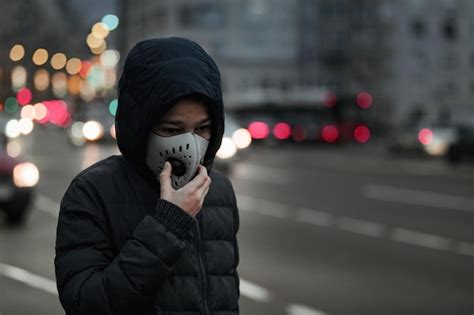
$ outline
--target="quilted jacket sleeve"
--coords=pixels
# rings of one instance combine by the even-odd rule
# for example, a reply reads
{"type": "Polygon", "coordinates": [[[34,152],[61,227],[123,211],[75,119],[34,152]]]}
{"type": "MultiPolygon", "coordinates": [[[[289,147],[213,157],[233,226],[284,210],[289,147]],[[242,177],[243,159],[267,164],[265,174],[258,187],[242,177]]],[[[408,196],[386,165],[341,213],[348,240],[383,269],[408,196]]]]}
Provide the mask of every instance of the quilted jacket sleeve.
{"type": "Polygon", "coordinates": [[[79,179],[75,179],[68,188],[61,202],[56,238],[55,272],[60,301],[67,314],[136,314],[151,302],[162,282],[172,270],[174,265],[182,254],[186,246],[182,238],[194,223],[194,218],[172,203],[159,199],[153,216],[147,215],[136,227],[131,237],[125,243],[118,255],[113,253],[109,236],[109,229],[101,206],[102,200],[96,195],[94,190],[79,179]]]}

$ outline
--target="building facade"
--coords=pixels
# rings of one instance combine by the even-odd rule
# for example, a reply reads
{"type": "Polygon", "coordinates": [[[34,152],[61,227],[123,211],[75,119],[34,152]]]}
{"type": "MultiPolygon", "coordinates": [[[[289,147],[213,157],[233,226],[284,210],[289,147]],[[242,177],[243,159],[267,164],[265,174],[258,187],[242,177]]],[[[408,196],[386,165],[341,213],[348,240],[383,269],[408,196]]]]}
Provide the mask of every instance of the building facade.
{"type": "Polygon", "coordinates": [[[374,104],[372,111],[378,121],[390,124],[401,124],[417,113],[432,122],[441,117],[467,117],[459,112],[472,110],[474,91],[474,53],[472,37],[474,33],[474,2],[470,0],[416,0],[412,1],[368,0],[192,0],[165,0],[161,1],[143,0],[121,0],[128,8],[122,18],[126,19],[125,49],[130,49],[134,43],[144,38],[168,36],[184,36],[196,40],[215,58],[222,70],[224,93],[239,93],[258,88],[276,88],[284,90],[305,86],[316,86],[329,89],[337,94],[354,95],[363,91],[368,92],[373,96],[374,104]]]}

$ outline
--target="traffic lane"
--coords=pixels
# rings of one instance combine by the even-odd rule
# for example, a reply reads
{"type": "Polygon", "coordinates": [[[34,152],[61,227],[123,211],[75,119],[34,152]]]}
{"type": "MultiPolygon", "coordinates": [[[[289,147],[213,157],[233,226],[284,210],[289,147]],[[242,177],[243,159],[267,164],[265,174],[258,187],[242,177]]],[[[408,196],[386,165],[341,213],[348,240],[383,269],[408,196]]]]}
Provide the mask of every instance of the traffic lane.
{"type": "Polygon", "coordinates": [[[0,275],[0,291],[2,293],[0,297],[0,313],[7,315],[11,314],[18,315],[44,314],[45,315],[59,315],[64,313],[57,296],[41,290],[34,288],[16,280],[0,275]]]}
{"type": "Polygon", "coordinates": [[[239,233],[239,241],[241,252],[240,270],[251,280],[257,282],[275,293],[275,299],[307,305],[334,314],[460,314],[469,310],[473,311],[472,299],[474,288],[471,278],[465,276],[474,274],[473,258],[372,238],[332,229],[316,227],[246,211],[241,211],[241,227],[239,233]]]}
{"type": "MultiPolygon", "coordinates": [[[[236,164],[232,177],[235,188],[242,194],[255,197],[287,205],[291,208],[297,208],[304,207],[337,215],[342,215],[397,226],[448,236],[463,240],[474,241],[474,233],[471,228],[474,221],[474,212],[466,211],[469,202],[464,201],[462,210],[456,208],[459,204],[454,204],[452,210],[448,205],[444,207],[438,207],[434,203],[419,204],[417,200],[411,200],[395,195],[400,200],[378,200],[367,196],[367,187],[388,187],[395,192],[400,189],[409,190],[413,184],[409,177],[396,181],[389,177],[375,177],[369,174],[362,174],[334,172],[330,170],[309,169],[304,172],[299,172],[289,168],[274,168],[258,164],[254,161],[236,164]]],[[[421,195],[432,194],[438,189],[436,182],[431,182],[417,188],[415,195],[421,190],[421,195]]],[[[457,196],[470,200],[472,196],[450,195],[457,196]]],[[[466,183],[462,182],[457,185],[463,188],[466,183]]]]}
{"type": "Polygon", "coordinates": [[[273,148],[255,146],[245,152],[245,161],[255,163],[259,166],[267,166],[274,173],[273,177],[280,179],[286,177],[285,170],[289,169],[296,174],[303,174],[309,170],[327,171],[329,173],[341,173],[350,176],[356,176],[357,174],[396,179],[400,176],[403,181],[407,178],[417,185],[435,184],[438,189],[446,193],[474,196],[474,164],[465,164],[454,168],[438,159],[402,159],[390,157],[372,147],[356,146],[339,147],[327,146],[284,146],[273,148]]]}
{"type": "Polygon", "coordinates": [[[40,210],[34,204],[30,211],[29,216],[24,225],[20,226],[10,226],[6,224],[4,220],[0,221],[0,252],[3,253],[1,257],[1,262],[21,268],[50,279],[54,279],[55,275],[54,271],[55,241],[57,218],[40,210]]]}

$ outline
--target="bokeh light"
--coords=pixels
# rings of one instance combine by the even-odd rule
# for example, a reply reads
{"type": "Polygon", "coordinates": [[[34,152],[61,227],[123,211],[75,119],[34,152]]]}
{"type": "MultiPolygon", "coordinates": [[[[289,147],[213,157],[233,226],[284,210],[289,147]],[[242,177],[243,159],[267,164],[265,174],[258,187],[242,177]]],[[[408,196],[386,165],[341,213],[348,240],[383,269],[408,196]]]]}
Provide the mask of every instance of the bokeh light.
{"type": "Polygon", "coordinates": [[[86,41],[88,46],[92,49],[96,49],[100,47],[104,41],[104,39],[103,38],[99,38],[93,35],[95,34],[91,33],[87,36],[87,37],[86,41]]]}
{"type": "Polygon", "coordinates": [[[17,93],[17,100],[20,105],[25,105],[31,102],[32,98],[32,93],[30,89],[26,88],[21,88],[17,93]]]}
{"type": "Polygon", "coordinates": [[[247,129],[248,129],[253,139],[263,139],[268,137],[270,130],[268,125],[264,122],[257,121],[249,124],[247,129]]]}
{"type": "Polygon", "coordinates": [[[216,156],[222,159],[226,159],[231,157],[235,155],[237,150],[237,149],[232,139],[228,137],[224,137],[222,140],[221,145],[219,149],[216,154],[216,156]]]}
{"type": "Polygon", "coordinates": [[[61,72],[57,72],[55,73],[54,73],[51,80],[52,90],[54,95],[59,98],[65,97],[67,94],[67,76],[65,73],[61,72]]]}
{"type": "Polygon", "coordinates": [[[32,59],[34,64],[40,66],[38,65],[42,65],[46,63],[48,59],[48,54],[47,50],[43,48],[38,48],[34,53],[32,59]]]}
{"type": "Polygon", "coordinates": [[[357,142],[361,143],[365,143],[370,139],[371,135],[370,130],[367,126],[362,125],[358,125],[354,130],[354,137],[357,142]]]}
{"type": "Polygon", "coordinates": [[[31,133],[33,130],[34,126],[33,121],[27,118],[22,118],[19,120],[20,132],[22,134],[27,135],[31,133]]]}
{"type": "Polygon", "coordinates": [[[89,47],[91,52],[96,55],[99,55],[103,53],[107,48],[107,44],[105,40],[102,40],[102,42],[100,46],[95,48],[89,47]]]}
{"type": "Polygon", "coordinates": [[[8,97],[5,101],[4,107],[4,111],[8,113],[15,113],[18,109],[18,103],[16,98],[14,97],[8,97]]]}
{"type": "Polygon", "coordinates": [[[25,50],[23,46],[19,44],[17,44],[13,46],[10,51],[10,59],[13,61],[17,61],[21,60],[24,56],[25,54],[25,50]]]}
{"type": "Polygon", "coordinates": [[[118,51],[116,50],[106,50],[105,52],[100,55],[100,61],[102,65],[103,65],[105,69],[111,69],[115,67],[118,63],[120,59],[120,55],[118,51]]]}
{"type": "Polygon", "coordinates": [[[73,95],[77,95],[79,94],[81,90],[82,80],[79,75],[74,75],[69,77],[67,85],[68,85],[68,92],[73,95]]]}
{"type": "Polygon", "coordinates": [[[25,68],[22,66],[17,66],[12,69],[11,76],[11,78],[12,86],[14,90],[18,90],[26,85],[27,76],[27,72],[25,68]]]}
{"type": "Polygon", "coordinates": [[[20,134],[20,124],[18,120],[14,119],[7,121],[7,123],[5,129],[5,134],[10,138],[15,138],[19,136],[20,134]]]}
{"type": "Polygon", "coordinates": [[[82,131],[84,136],[87,140],[94,141],[100,139],[103,135],[104,132],[103,127],[99,122],[95,121],[87,121],[83,126],[83,127],[82,131]]]}
{"type": "Polygon", "coordinates": [[[118,101],[119,100],[116,99],[112,100],[109,104],[109,111],[114,117],[116,114],[116,113],[118,105],[118,101]]]}
{"type": "Polygon", "coordinates": [[[31,120],[35,119],[35,110],[33,106],[34,105],[29,104],[22,107],[20,115],[22,118],[26,118],[31,120]]]}
{"type": "Polygon", "coordinates": [[[49,74],[45,69],[38,69],[35,74],[34,77],[34,85],[35,89],[39,91],[43,91],[47,89],[49,86],[50,81],[49,74]]]}
{"type": "Polygon", "coordinates": [[[365,92],[362,92],[357,95],[357,104],[360,108],[364,109],[368,109],[372,104],[372,97],[369,93],[365,92]]]}
{"type": "Polygon", "coordinates": [[[248,130],[244,128],[240,128],[233,132],[232,139],[234,141],[235,145],[238,149],[243,149],[248,147],[251,143],[252,142],[252,138],[249,131],[248,130]]]}
{"type": "Polygon", "coordinates": [[[11,157],[14,158],[18,157],[21,153],[21,149],[22,149],[20,144],[18,141],[12,140],[13,141],[9,141],[6,147],[7,154],[11,157]]]}
{"type": "Polygon", "coordinates": [[[427,128],[424,128],[419,131],[418,136],[419,141],[424,145],[429,145],[434,140],[434,136],[432,131],[431,130],[427,128]]]}
{"type": "Polygon", "coordinates": [[[105,23],[101,22],[97,22],[99,23],[94,24],[92,28],[91,33],[94,37],[101,39],[103,39],[107,37],[110,31],[108,27],[105,23]]]}
{"type": "Polygon", "coordinates": [[[110,31],[114,30],[118,27],[119,23],[119,19],[116,15],[110,14],[106,15],[102,18],[102,21],[108,29],[110,31]]]}
{"type": "Polygon", "coordinates": [[[38,103],[34,105],[34,119],[38,121],[42,121],[46,118],[48,113],[47,110],[46,106],[42,103],[38,103]]]}
{"type": "Polygon", "coordinates": [[[61,53],[57,53],[53,55],[50,62],[53,69],[58,70],[59,70],[65,67],[67,60],[67,58],[65,54],[61,53]]]}
{"type": "Polygon", "coordinates": [[[301,125],[297,125],[293,128],[292,133],[292,137],[295,141],[300,142],[304,141],[306,139],[307,135],[307,130],[303,127],[301,125]]]}
{"type": "Polygon", "coordinates": [[[69,59],[66,65],[66,71],[71,75],[73,75],[79,73],[81,69],[82,65],[82,63],[80,59],[76,58],[73,58],[69,59]]]}
{"type": "Polygon", "coordinates": [[[37,167],[33,163],[29,162],[24,162],[15,166],[13,170],[13,178],[14,184],[18,187],[30,187],[34,186],[38,183],[39,179],[39,172],[37,167]]]}
{"type": "Polygon", "coordinates": [[[273,135],[276,139],[283,140],[287,139],[290,137],[291,133],[291,128],[289,124],[284,122],[278,122],[273,128],[273,135]]]}
{"type": "Polygon", "coordinates": [[[323,127],[321,133],[322,139],[327,142],[332,143],[337,141],[339,137],[339,131],[337,127],[333,125],[327,125],[323,127]]]}

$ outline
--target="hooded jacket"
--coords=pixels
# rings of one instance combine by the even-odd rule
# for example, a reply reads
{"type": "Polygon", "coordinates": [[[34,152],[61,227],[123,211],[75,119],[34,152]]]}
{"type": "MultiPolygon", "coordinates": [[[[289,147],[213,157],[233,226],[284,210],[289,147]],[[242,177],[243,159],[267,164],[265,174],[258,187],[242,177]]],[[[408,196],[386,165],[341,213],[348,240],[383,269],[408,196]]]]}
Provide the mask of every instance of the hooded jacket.
{"type": "Polygon", "coordinates": [[[236,234],[239,228],[239,218],[234,190],[229,180],[211,167],[220,144],[224,129],[223,105],[219,70],[209,55],[195,42],[181,38],[144,40],[133,47],[126,60],[119,85],[119,103],[116,118],[117,143],[122,154],[109,157],[84,170],[74,178],[62,198],[56,234],[55,272],[60,301],[67,314],[239,314],[239,279],[237,269],[239,258],[236,234]],[[159,182],[145,163],[147,140],[153,124],[180,98],[197,93],[208,97],[212,122],[210,142],[203,163],[207,169],[212,182],[202,208],[195,218],[174,204],[160,198],[159,182]]]}

